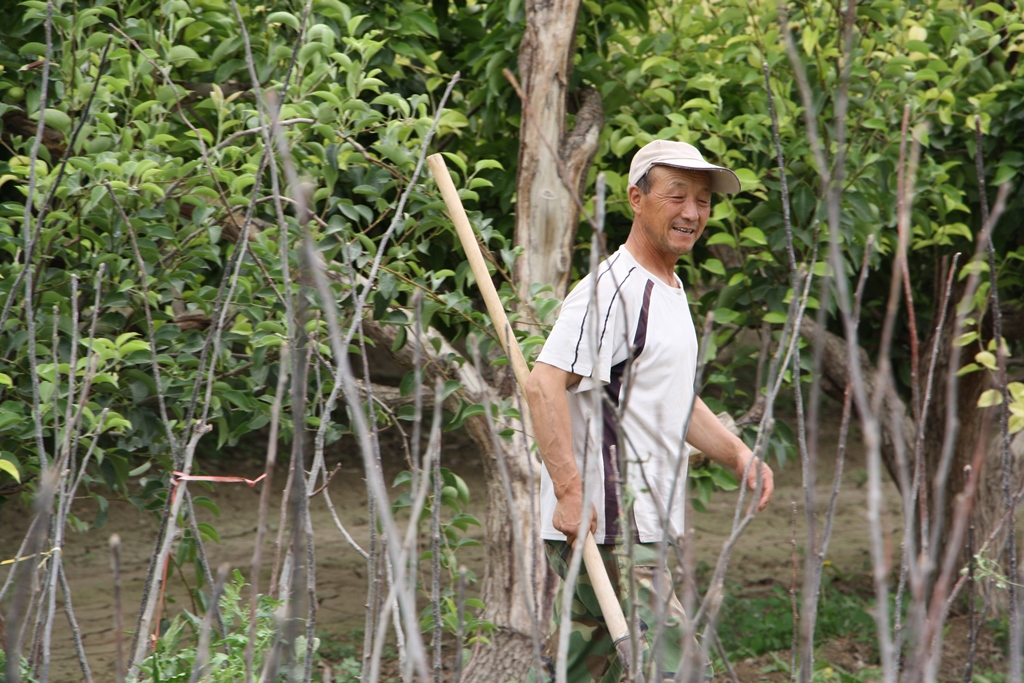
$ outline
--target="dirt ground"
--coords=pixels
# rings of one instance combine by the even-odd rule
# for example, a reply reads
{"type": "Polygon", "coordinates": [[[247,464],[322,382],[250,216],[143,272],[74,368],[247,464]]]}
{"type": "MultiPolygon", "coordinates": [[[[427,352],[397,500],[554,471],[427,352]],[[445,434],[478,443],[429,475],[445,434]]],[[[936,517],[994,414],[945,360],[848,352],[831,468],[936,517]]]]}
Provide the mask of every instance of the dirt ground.
{"type": "MultiPolygon", "coordinates": [[[[116,532],[122,541],[125,629],[134,629],[134,616],[157,533],[156,519],[125,502],[111,501],[109,521],[103,528],[82,533],[70,532],[64,555],[77,617],[83,634],[89,662],[97,681],[112,680],[115,646],[113,586],[108,539],[116,532]]],[[[793,579],[794,552],[801,556],[806,536],[800,463],[793,461],[776,470],[777,491],[772,506],[752,522],[738,543],[729,565],[727,582],[744,590],[781,584],[788,589],[793,579]]],[[[317,544],[317,580],[320,602],[318,629],[361,649],[361,638],[355,637],[365,620],[366,571],[363,559],[346,543],[321,496],[310,503],[317,544]]],[[[233,482],[193,488],[194,495],[207,495],[220,509],[219,517],[201,509],[199,514],[216,527],[221,542],[205,545],[212,567],[224,563],[247,571],[252,558],[260,489],[233,482]]],[[[827,558],[833,568],[850,576],[867,576],[870,566],[868,527],[866,520],[866,471],[862,456],[854,449],[848,456],[827,558]]],[[[341,466],[328,489],[343,525],[360,545],[368,542],[367,497],[362,471],[354,454],[343,446],[334,449],[328,464],[341,466]]],[[[713,566],[730,530],[736,495],[721,492],[714,497],[707,513],[692,512],[697,560],[713,566]]],[[[465,440],[447,436],[442,462],[465,478],[473,495],[471,513],[485,515],[483,475],[465,440]]],[[[818,658],[851,673],[872,664],[869,646],[851,636],[825,645],[818,658]]],[[[780,663],[789,663],[789,652],[781,652],[731,663],[738,682],[790,680],[780,663]]],[[[32,515],[16,503],[0,509],[0,562],[14,556],[32,515]]],[[[51,680],[65,682],[82,680],[65,619],[57,619],[51,680]]],[[[255,476],[263,453],[249,453],[247,459],[237,457],[203,464],[217,474],[255,476]]],[[[887,546],[893,554],[899,552],[899,514],[896,487],[885,481],[887,546]]],[[[834,470],[834,445],[823,449],[816,493],[821,510],[827,502],[834,470]]],[[[965,649],[965,620],[953,619],[946,639],[948,652],[953,659],[965,649]]],[[[169,579],[168,611],[189,607],[180,579],[169,579]]],[[[482,577],[483,551],[472,547],[459,557],[482,577]]],[[[86,522],[95,518],[96,504],[85,496],[75,505],[75,514],[86,522]]],[[[942,667],[949,680],[959,680],[963,666],[951,660],[942,667]]],[[[395,457],[386,464],[388,482],[402,465],[395,457]]],[[[272,533],[265,548],[266,566],[273,556],[272,533]]],[[[272,486],[279,491],[285,480],[284,471],[277,473],[272,486]]],[[[0,580],[5,579],[9,565],[0,565],[0,580]]],[[[715,680],[733,680],[723,670],[715,680]]],[[[280,498],[276,495],[271,509],[277,511],[280,498]]],[[[471,527],[471,536],[480,537],[481,530],[471,527]]]]}

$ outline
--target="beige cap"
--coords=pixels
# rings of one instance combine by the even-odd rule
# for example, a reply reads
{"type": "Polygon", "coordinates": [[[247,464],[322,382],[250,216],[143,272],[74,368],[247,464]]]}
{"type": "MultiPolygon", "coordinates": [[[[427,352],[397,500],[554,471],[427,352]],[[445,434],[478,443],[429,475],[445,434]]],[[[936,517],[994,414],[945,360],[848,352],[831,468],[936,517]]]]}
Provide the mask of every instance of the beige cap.
{"type": "Polygon", "coordinates": [[[741,192],[740,181],[733,171],[706,162],[699,151],[693,145],[683,142],[664,140],[655,140],[642,147],[635,155],[631,163],[629,175],[629,186],[634,186],[654,165],[662,165],[686,169],[710,171],[711,179],[711,191],[733,194],[741,192]]]}

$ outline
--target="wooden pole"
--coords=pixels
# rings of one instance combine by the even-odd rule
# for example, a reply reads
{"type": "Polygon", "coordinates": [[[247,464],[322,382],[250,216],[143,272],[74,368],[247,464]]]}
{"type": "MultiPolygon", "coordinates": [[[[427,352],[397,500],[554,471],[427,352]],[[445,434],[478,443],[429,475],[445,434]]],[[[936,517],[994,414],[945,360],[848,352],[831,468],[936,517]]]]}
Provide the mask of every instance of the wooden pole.
{"type": "MultiPolygon", "coordinates": [[[[530,372],[492,281],[474,232],[442,155],[434,154],[427,157],[427,162],[440,190],[493,324],[498,332],[499,340],[511,364],[518,384],[524,391],[530,372]]],[[[624,670],[628,670],[633,660],[631,642],[624,614],[604,566],[599,550],[592,534],[588,531],[584,540],[583,559],[594,589],[609,632],[612,638],[624,670]]],[[[642,672],[637,672],[637,682],[643,683],[642,672]]]]}

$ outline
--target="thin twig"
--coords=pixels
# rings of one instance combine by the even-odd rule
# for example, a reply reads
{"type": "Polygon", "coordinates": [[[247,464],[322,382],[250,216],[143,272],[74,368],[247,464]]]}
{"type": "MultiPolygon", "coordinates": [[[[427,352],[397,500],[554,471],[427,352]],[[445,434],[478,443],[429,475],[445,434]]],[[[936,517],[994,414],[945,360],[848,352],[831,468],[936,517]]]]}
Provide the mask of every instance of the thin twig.
{"type": "Polygon", "coordinates": [[[22,650],[34,599],[37,594],[35,587],[40,561],[47,537],[57,485],[57,473],[47,467],[43,472],[37,490],[35,504],[35,517],[25,539],[25,554],[19,553],[19,557],[26,557],[25,561],[15,563],[10,574],[15,577],[14,583],[17,587],[5,617],[6,641],[7,680],[19,680],[18,674],[22,650]]]}
{"type": "MultiPolygon", "coordinates": [[[[128,677],[136,676],[145,655],[149,641],[151,621],[157,606],[157,596],[164,582],[163,577],[158,573],[152,578],[152,588],[142,601],[136,633],[133,638],[131,661],[128,677]]],[[[167,522],[162,534],[159,538],[159,545],[151,561],[151,567],[164,567],[168,561],[176,527],[176,523],[184,498],[184,492],[187,486],[187,481],[181,481],[169,497],[168,506],[167,522]]],[[[204,425],[194,431],[190,440],[185,448],[183,467],[180,472],[187,474],[191,472],[193,456],[200,438],[213,429],[211,425],[204,425]]]]}
{"type": "MultiPolygon", "coordinates": [[[[1010,446],[1011,440],[1009,424],[1011,396],[1008,387],[1006,347],[1003,332],[1003,323],[998,283],[994,244],[990,236],[987,248],[990,289],[989,293],[997,369],[995,381],[1003,399],[997,409],[1000,440],[1000,456],[1002,487],[1005,508],[1010,511],[1006,540],[1010,655],[1010,680],[1021,680],[1024,675],[1024,655],[1021,651],[1022,633],[1018,586],[1019,580],[1017,550],[1016,525],[1011,493],[1013,472],[1010,446]]],[[[982,147],[982,129],[980,116],[975,114],[975,159],[983,226],[989,223],[989,213],[982,147]]]]}
{"type": "Polygon", "coordinates": [[[113,579],[115,657],[115,683],[124,683],[125,675],[123,611],[122,604],[121,548],[121,540],[119,535],[115,533],[110,537],[109,542],[111,554],[111,567],[113,579]]]}
{"type": "Polygon", "coordinates": [[[456,599],[457,621],[456,639],[454,665],[453,683],[461,683],[462,673],[463,651],[463,644],[465,624],[465,596],[467,569],[464,566],[460,566],[458,572],[457,594],[456,599]]]}
{"type": "MultiPolygon", "coordinates": [[[[225,147],[235,140],[248,135],[263,134],[267,131],[267,126],[264,124],[259,126],[236,132],[229,136],[214,147],[212,151],[217,151],[225,147]]],[[[281,126],[288,126],[298,124],[311,124],[316,122],[316,119],[306,118],[294,118],[290,119],[283,119],[277,123],[281,126]]]]}
{"type": "Polygon", "coordinates": [[[791,639],[790,680],[795,683],[798,673],[798,657],[800,641],[800,622],[798,608],[798,590],[799,560],[797,540],[797,520],[798,512],[797,503],[794,499],[792,503],[791,526],[791,545],[792,575],[790,589],[791,612],[793,621],[793,626],[791,639]]]}
{"type": "Polygon", "coordinates": [[[968,651],[962,679],[963,683],[971,683],[973,679],[973,671],[977,649],[977,638],[978,640],[975,570],[976,566],[975,555],[975,519],[973,510],[968,519],[967,540],[966,552],[968,556],[967,577],[968,636],[968,651]]]}
{"type": "Polygon", "coordinates": [[[256,534],[250,571],[249,636],[244,655],[246,670],[246,683],[252,683],[254,671],[254,651],[256,639],[260,576],[262,565],[262,556],[273,478],[276,468],[281,412],[288,375],[287,370],[289,362],[289,347],[285,344],[281,350],[274,401],[271,407],[270,422],[264,472],[266,476],[260,496],[256,534]]]}
{"type": "MultiPolygon", "coordinates": [[[[433,651],[433,683],[440,683],[443,669],[442,648],[443,626],[441,616],[441,596],[440,592],[441,576],[441,516],[443,483],[440,462],[440,452],[441,416],[443,411],[438,407],[433,412],[433,416],[428,453],[437,453],[429,462],[430,477],[433,481],[433,504],[431,510],[431,598],[433,617],[432,647],[433,651]]],[[[438,377],[435,381],[435,406],[441,406],[444,384],[438,377]]],[[[427,476],[429,463],[425,462],[423,468],[423,476],[427,476]]]]}

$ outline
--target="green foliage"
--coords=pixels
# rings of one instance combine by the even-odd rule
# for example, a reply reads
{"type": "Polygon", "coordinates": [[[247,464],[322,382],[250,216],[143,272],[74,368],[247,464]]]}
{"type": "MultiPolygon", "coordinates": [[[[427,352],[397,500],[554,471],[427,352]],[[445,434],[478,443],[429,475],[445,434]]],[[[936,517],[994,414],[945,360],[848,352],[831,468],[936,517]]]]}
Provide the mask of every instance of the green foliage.
{"type": "Polygon", "coordinates": [[[349,656],[344,659],[331,668],[334,676],[333,680],[339,683],[359,683],[361,680],[361,667],[357,658],[349,656]]]}
{"type": "MultiPolygon", "coordinates": [[[[436,505],[441,504],[440,528],[442,539],[442,550],[439,558],[442,567],[452,573],[458,572],[455,551],[463,547],[480,546],[479,542],[465,535],[471,526],[481,527],[480,521],[473,515],[465,511],[469,503],[470,491],[464,479],[447,468],[440,468],[442,482],[439,502],[432,493],[427,496],[427,500],[420,514],[419,522],[421,525],[429,523],[436,505]]],[[[394,512],[412,508],[412,492],[403,492],[397,497],[392,506],[394,512]]],[[[396,488],[413,485],[414,475],[406,470],[396,476],[392,486],[396,488]]],[[[433,476],[428,484],[430,492],[434,490],[433,476]]],[[[422,559],[431,558],[429,551],[422,559]]]]}
{"type": "Polygon", "coordinates": [[[973,683],[1007,683],[1008,679],[1007,675],[1001,672],[989,671],[984,671],[986,672],[974,674],[973,683]]]}
{"type": "MultiPolygon", "coordinates": [[[[468,535],[471,526],[482,526],[477,518],[465,511],[469,501],[470,491],[465,481],[447,468],[441,468],[442,487],[439,501],[432,492],[419,516],[420,538],[431,538],[430,526],[435,506],[441,505],[440,526],[439,566],[445,572],[439,609],[442,628],[451,635],[459,634],[458,580],[460,572],[465,572],[466,582],[476,582],[475,573],[460,565],[459,553],[462,549],[482,545],[468,535]]],[[[488,642],[486,635],[495,629],[494,624],[481,618],[485,605],[478,598],[466,598],[463,605],[463,632],[466,646],[481,641],[488,642]]],[[[408,491],[401,493],[392,506],[396,512],[411,508],[415,492],[408,491]]],[[[421,613],[420,624],[424,632],[432,631],[434,624],[433,605],[428,605],[421,613]]],[[[427,568],[433,557],[433,549],[427,548],[421,554],[422,585],[426,587],[429,583],[427,568]]],[[[405,471],[396,476],[393,487],[413,486],[415,479],[412,473],[405,471]]],[[[429,484],[429,491],[434,492],[432,475],[429,484]]]]}
{"type": "MultiPolygon", "coordinates": [[[[232,580],[225,585],[219,604],[226,631],[223,635],[212,629],[207,663],[209,674],[203,679],[213,682],[235,681],[245,677],[245,653],[250,640],[250,607],[248,595],[243,594],[247,585],[241,573],[235,570],[232,580]]],[[[175,616],[161,635],[154,650],[141,665],[137,683],[167,683],[190,680],[197,654],[197,644],[202,628],[202,618],[187,611],[175,616]]],[[[256,628],[253,642],[254,670],[261,671],[266,657],[272,649],[279,626],[274,611],[281,603],[264,596],[258,596],[256,615],[256,628]]],[[[304,636],[296,639],[295,658],[299,667],[306,650],[304,636]]],[[[283,672],[278,679],[288,680],[287,672],[283,672]]]]}
{"type": "MultiPolygon", "coordinates": [[[[811,675],[811,683],[875,683],[881,679],[882,673],[880,667],[864,667],[855,672],[849,672],[838,666],[825,661],[815,660],[814,665],[814,670],[811,675]]],[[[776,672],[782,672],[788,675],[793,675],[791,668],[791,663],[785,660],[776,653],[771,653],[772,662],[761,670],[765,673],[776,672]]]]}
{"type": "MultiPolygon", "coordinates": [[[[740,590],[729,590],[725,597],[717,629],[724,648],[733,657],[750,657],[791,648],[793,633],[793,616],[791,598],[787,589],[776,583],[766,595],[744,596],[740,590]]],[[[816,621],[815,646],[834,638],[853,636],[865,642],[875,643],[875,623],[871,611],[874,598],[865,596],[841,586],[826,576],[823,580],[816,621]]]]}
{"type": "MultiPolygon", "coordinates": [[[[328,662],[333,676],[332,680],[338,683],[359,683],[361,674],[360,653],[352,643],[357,641],[362,644],[363,636],[363,629],[353,629],[346,640],[323,630],[316,633],[320,643],[316,653],[318,659],[328,662]]],[[[394,659],[394,653],[390,646],[386,646],[384,650],[386,659],[394,659]]]]}
{"type": "MultiPolygon", "coordinates": [[[[46,211],[25,221],[32,137],[5,125],[0,165],[0,302],[13,303],[0,337],[0,484],[29,480],[62,443],[69,408],[81,410],[75,444],[94,458],[85,483],[103,483],[151,508],[160,507],[185,435],[201,420],[215,426],[199,450],[215,452],[269,423],[281,347],[289,343],[286,275],[296,275],[295,251],[281,248],[298,240],[298,225],[288,204],[280,221],[274,207],[254,86],[245,62],[245,40],[228,2],[166,3],[157,14],[144,4],[102,0],[72,14],[70,2],[57,2],[47,120],[56,137],[41,148],[32,203],[46,211]],[[34,297],[26,303],[20,275],[37,227],[32,273],[34,297]],[[38,377],[39,429],[33,422],[33,378],[38,377]],[[245,243],[239,237],[249,209],[254,220],[245,243]],[[29,305],[33,318],[35,353],[28,344],[29,305]]],[[[434,198],[417,186],[386,245],[382,239],[400,192],[406,188],[447,74],[433,60],[436,39],[456,41],[459,34],[437,29],[432,10],[415,3],[385,3],[387,11],[329,0],[316,1],[301,41],[301,5],[282,0],[270,4],[239,3],[262,92],[275,95],[292,158],[304,176],[315,215],[313,236],[334,277],[334,296],[350,318],[356,293],[352,283],[383,250],[381,275],[368,301],[373,316],[399,329],[412,323],[411,295],[424,294],[423,323],[447,330],[454,339],[485,324],[465,292],[466,264],[450,257],[451,227],[434,198]]],[[[0,90],[6,90],[5,110],[33,116],[42,93],[36,72],[20,68],[43,54],[45,4],[3,9],[0,90]]],[[[507,176],[501,161],[448,154],[468,201],[507,176]]],[[[439,119],[438,136],[459,136],[467,118],[452,108],[439,119]]],[[[315,392],[307,426],[319,425],[331,385],[329,374],[315,392]]],[[[507,238],[483,221],[479,223],[509,268],[515,255],[507,238]]],[[[331,362],[321,323],[313,323],[318,362],[331,362]]],[[[465,7],[450,17],[458,31],[480,30],[465,7]]],[[[344,420],[327,424],[328,445],[347,431],[344,420]]],[[[285,409],[281,434],[288,440],[296,428],[285,409]]],[[[453,416],[454,427],[473,412],[453,416]]]]}
{"type": "Polygon", "coordinates": [[[717,490],[730,491],[735,490],[739,487],[735,476],[713,461],[705,459],[700,465],[689,468],[688,484],[691,494],[691,505],[700,512],[707,512],[706,506],[710,501],[712,493],[717,490]]]}
{"type": "MultiPolygon", "coordinates": [[[[18,675],[20,680],[24,683],[37,683],[37,679],[34,672],[29,666],[27,661],[22,656],[20,663],[18,675]]],[[[7,666],[7,658],[6,648],[0,648],[0,671],[6,674],[7,666]]]]}

